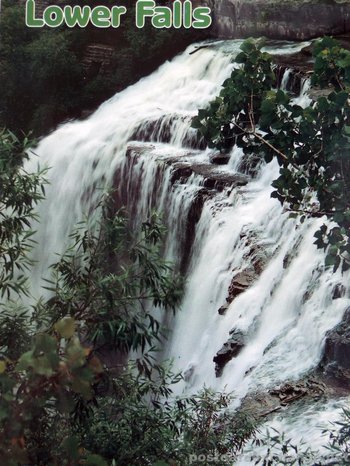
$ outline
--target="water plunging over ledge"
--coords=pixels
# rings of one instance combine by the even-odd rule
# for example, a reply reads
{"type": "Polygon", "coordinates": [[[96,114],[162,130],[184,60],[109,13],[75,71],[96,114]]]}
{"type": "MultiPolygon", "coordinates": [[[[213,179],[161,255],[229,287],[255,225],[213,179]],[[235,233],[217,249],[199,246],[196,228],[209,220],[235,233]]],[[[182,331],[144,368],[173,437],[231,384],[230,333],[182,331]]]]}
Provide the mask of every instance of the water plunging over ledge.
{"type": "MultiPolygon", "coordinates": [[[[346,287],[348,276],[324,270],[324,254],[313,245],[313,233],[323,223],[321,219],[309,220],[300,225],[283,211],[278,201],[270,197],[272,182],[279,168],[274,163],[252,166],[236,148],[227,166],[214,166],[209,163],[209,153],[190,126],[191,118],[219,93],[221,84],[230,74],[234,65],[231,60],[238,52],[241,41],[216,41],[191,54],[196,46],[192,46],[150,76],[111,98],[86,120],[67,123],[42,140],[28,164],[32,169],[38,164],[50,167],[46,200],[38,206],[41,220],[36,238],[38,242],[34,255],[39,264],[32,274],[32,294],[41,295],[41,278],[48,273],[48,266],[67,248],[69,234],[86,213],[92,214],[103,189],[114,186],[118,203],[126,205],[134,222],[142,221],[153,208],[162,213],[169,230],[164,253],[186,274],[187,284],[183,302],[171,324],[169,339],[164,348],[164,356],[174,360],[175,368],[186,372],[185,380],[177,387],[178,393],[198,391],[205,384],[219,390],[235,391],[235,406],[246,394],[256,390],[265,390],[287,380],[300,378],[319,363],[326,332],[339,322],[350,301],[346,296],[333,300],[333,291],[340,282],[346,287]],[[238,334],[243,338],[243,346],[238,355],[227,362],[217,378],[213,358],[231,337],[238,334]],[[239,293],[231,292],[238,280],[243,287],[239,293]],[[224,306],[226,312],[217,313],[224,306]]],[[[274,53],[292,51],[303,45],[288,44],[267,48],[274,53]]],[[[299,99],[307,102],[306,83],[299,99]]]]}

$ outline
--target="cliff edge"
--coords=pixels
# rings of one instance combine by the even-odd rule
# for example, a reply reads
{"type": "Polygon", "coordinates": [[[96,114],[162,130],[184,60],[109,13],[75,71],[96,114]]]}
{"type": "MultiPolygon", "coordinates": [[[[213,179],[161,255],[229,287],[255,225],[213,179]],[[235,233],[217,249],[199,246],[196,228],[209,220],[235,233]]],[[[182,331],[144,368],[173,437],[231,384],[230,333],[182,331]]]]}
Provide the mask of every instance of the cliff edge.
{"type": "Polygon", "coordinates": [[[213,20],[212,33],[214,37],[223,38],[237,38],[265,36],[273,39],[290,40],[303,40],[325,35],[336,35],[350,32],[350,0],[229,0],[207,0],[207,4],[213,9],[213,20]]]}

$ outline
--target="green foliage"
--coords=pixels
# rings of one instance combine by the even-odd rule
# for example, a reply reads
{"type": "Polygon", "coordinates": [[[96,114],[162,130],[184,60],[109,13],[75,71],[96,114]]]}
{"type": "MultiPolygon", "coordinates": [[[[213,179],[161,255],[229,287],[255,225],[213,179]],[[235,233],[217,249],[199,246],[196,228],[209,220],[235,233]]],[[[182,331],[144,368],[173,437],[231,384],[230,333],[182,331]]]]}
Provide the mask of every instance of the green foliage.
{"type": "MultiPolygon", "coordinates": [[[[177,398],[175,403],[168,399],[170,393],[165,393],[164,389],[179,381],[179,377],[168,372],[159,372],[157,379],[153,380],[139,375],[135,377],[134,371],[130,370],[114,381],[114,396],[104,400],[92,417],[92,423],[88,422],[82,429],[86,447],[99,453],[110,460],[115,459],[120,466],[157,464],[160,458],[159,464],[188,464],[191,455],[197,457],[201,455],[214,458],[210,463],[215,465],[231,464],[235,459],[243,444],[252,433],[254,429],[252,422],[245,419],[244,423],[228,413],[227,408],[231,400],[227,394],[217,394],[207,389],[189,398],[177,398]],[[150,398],[150,403],[145,405],[143,397],[146,393],[150,398]],[[225,461],[219,459],[224,455],[225,461]]],[[[193,460],[194,465],[202,464],[193,460]]]]}
{"type": "Polygon", "coordinates": [[[101,219],[91,230],[81,223],[71,237],[72,245],[51,269],[53,277],[45,282],[49,297],[29,306],[26,276],[24,272],[33,265],[29,259],[35,204],[42,198],[44,181],[41,173],[28,174],[21,165],[31,144],[26,137],[21,142],[10,132],[3,130],[0,137],[2,202],[2,217],[1,268],[3,276],[0,286],[4,296],[0,306],[0,454],[2,465],[62,466],[85,465],[97,466],[163,463],[187,464],[190,454],[224,453],[233,459],[245,440],[253,431],[252,424],[235,420],[227,411],[230,398],[224,394],[216,394],[206,390],[187,399],[174,399],[172,387],[183,378],[157,362],[156,351],[164,330],[152,311],[156,307],[173,312],[180,302],[182,279],[174,274],[170,265],[162,260],[160,252],[164,228],[155,214],[143,223],[140,232],[131,232],[128,218],[124,212],[114,213],[110,195],[100,203],[101,219]],[[12,253],[13,243],[16,247],[16,254],[12,253]],[[135,360],[131,360],[130,354],[135,354],[135,360]]]}
{"type": "Polygon", "coordinates": [[[36,204],[43,196],[44,188],[43,172],[31,174],[26,172],[22,166],[22,160],[28,156],[26,152],[29,147],[29,142],[27,136],[20,140],[10,131],[0,130],[0,187],[1,191],[0,210],[0,296],[9,298],[11,293],[26,293],[26,286],[24,272],[31,264],[27,254],[32,245],[32,232],[27,229],[35,217],[34,208],[36,204]]]}
{"type": "MultiPolygon", "coordinates": [[[[1,315],[0,322],[6,324],[9,319],[12,330],[19,330],[10,335],[2,349],[0,384],[2,415],[0,421],[1,458],[37,464],[66,464],[62,451],[65,447],[65,438],[70,438],[76,423],[88,416],[93,405],[99,403],[99,392],[105,390],[105,384],[113,386],[113,373],[104,372],[102,359],[115,350],[124,359],[130,350],[139,351],[140,355],[135,366],[139,374],[149,379],[158,367],[146,350],[153,351],[153,344],[161,335],[161,325],[152,315],[148,303],[173,309],[180,299],[178,280],[172,273],[169,266],[160,260],[158,249],[162,227],[153,219],[144,224],[141,236],[136,240],[128,235],[126,219],[120,216],[100,225],[97,237],[82,227],[72,236],[73,246],[58,263],[53,265],[53,280],[48,283],[52,296],[47,302],[40,302],[28,322],[28,312],[19,316],[9,313],[1,315]],[[21,332],[25,333],[26,351],[20,354],[14,350],[21,332]],[[115,261],[115,270],[107,270],[106,259],[107,252],[111,261],[115,261]],[[129,247],[129,257],[125,257],[125,247],[129,247]],[[44,463],[39,460],[43,455],[46,459],[44,463]]],[[[71,446],[70,459],[86,459],[86,464],[100,464],[94,456],[88,456],[89,450],[82,448],[81,453],[71,446]]],[[[137,380],[139,403],[148,414],[148,402],[141,398],[151,393],[151,387],[137,380]]],[[[135,408],[131,394],[124,385],[126,395],[125,406],[131,403],[135,416],[141,413],[140,407],[135,408]]],[[[166,396],[171,393],[165,380],[159,394],[166,396]]],[[[166,376],[159,367],[157,371],[157,377],[166,376]]],[[[9,333],[2,324],[1,334],[9,333]]],[[[82,445],[81,437],[77,437],[78,446],[82,445]]]]}
{"type": "MultiPolygon", "coordinates": [[[[193,32],[188,30],[157,30],[149,25],[141,31],[135,28],[134,12],[135,2],[124,1],[128,8],[128,12],[120,28],[105,30],[91,27],[84,29],[77,28],[71,29],[63,27],[53,30],[48,28],[38,29],[31,29],[25,26],[24,2],[14,2],[10,0],[2,0],[0,20],[0,126],[10,127],[16,132],[33,130],[36,135],[44,134],[65,119],[80,116],[83,110],[91,110],[111,96],[156,69],[160,64],[180,51],[195,38],[193,32]],[[87,68],[84,64],[87,46],[96,43],[110,45],[116,48],[110,63],[105,70],[100,70],[101,63],[93,63],[87,68]]],[[[72,4],[96,6],[96,1],[81,1],[73,0],[72,4]]],[[[108,0],[100,2],[111,7],[115,2],[108,0]]]]}
{"type": "MultiPolygon", "coordinates": [[[[68,115],[75,115],[79,110],[80,100],[79,95],[83,78],[83,71],[78,59],[76,48],[78,44],[76,33],[71,31],[32,30],[26,27],[24,19],[24,4],[5,2],[2,8],[0,19],[0,84],[2,91],[0,98],[0,125],[13,128],[17,133],[31,129],[37,134],[47,131],[68,115]]],[[[84,47],[84,43],[80,43],[79,47],[84,47]]]]}
{"type": "Polygon", "coordinates": [[[243,66],[233,70],[231,76],[223,84],[223,88],[219,95],[210,105],[208,109],[201,109],[193,120],[192,127],[198,129],[207,141],[209,146],[225,151],[233,147],[235,143],[240,144],[247,136],[242,128],[250,124],[249,116],[258,117],[257,112],[275,79],[272,69],[272,60],[268,54],[260,52],[260,44],[250,39],[242,43],[241,50],[235,61],[243,66]]]}
{"type": "Polygon", "coordinates": [[[261,449],[263,445],[263,453],[257,457],[256,455],[252,456],[252,464],[259,465],[274,465],[297,466],[313,464],[315,466],[322,466],[320,463],[315,462],[315,460],[320,459],[317,451],[313,450],[301,441],[297,445],[283,433],[279,433],[276,429],[271,428],[270,430],[267,430],[265,434],[253,440],[252,444],[261,449]]]}
{"type": "Polygon", "coordinates": [[[87,338],[92,342],[95,350],[113,348],[123,352],[135,351],[139,349],[143,351],[161,337],[161,326],[151,313],[152,305],[174,310],[181,296],[181,279],[173,274],[169,264],[161,260],[159,248],[163,231],[155,215],[142,225],[140,237],[132,237],[128,230],[128,220],[125,215],[109,216],[109,209],[105,206],[101,223],[97,229],[97,235],[81,226],[72,236],[72,246],[58,263],[52,266],[53,279],[47,282],[47,289],[54,294],[46,305],[47,310],[46,314],[53,324],[56,319],[71,316],[83,322],[87,338]]]}
{"type": "Polygon", "coordinates": [[[261,465],[311,465],[315,466],[332,465],[344,466],[350,464],[350,411],[344,408],[341,417],[339,421],[332,422],[319,433],[328,438],[327,444],[323,445],[323,451],[318,451],[308,445],[303,440],[296,444],[292,439],[272,428],[253,439],[252,445],[260,450],[260,455],[252,455],[251,459],[252,464],[261,465]]]}
{"type": "Polygon", "coordinates": [[[313,54],[315,58],[314,71],[312,78],[312,84],[327,87],[329,83],[334,87],[336,91],[344,90],[349,85],[350,79],[350,58],[349,51],[341,47],[340,43],[332,37],[326,37],[316,43],[314,47],[313,54]]]}
{"type": "Polygon", "coordinates": [[[327,434],[329,438],[329,442],[327,447],[330,452],[336,459],[338,464],[342,466],[349,465],[350,463],[350,411],[347,409],[343,409],[342,416],[340,420],[333,423],[329,429],[324,430],[324,434],[327,434]]]}
{"type": "Polygon", "coordinates": [[[252,153],[268,162],[276,158],[280,166],[280,176],[271,184],[275,189],[271,196],[276,198],[291,212],[301,214],[301,222],[307,217],[326,217],[334,222],[337,226],[323,226],[315,235],[315,244],[327,252],[325,263],[336,271],[340,265],[343,272],[350,267],[350,195],[349,187],[350,177],[350,111],[348,98],[350,82],[350,52],[341,48],[334,39],[324,38],[315,45],[315,70],[312,83],[333,88],[305,109],[294,103],[292,97],[280,89],[276,90],[272,88],[274,82],[271,58],[259,50],[259,45],[250,40],[243,43],[242,50],[236,60],[242,65],[238,70],[234,70],[230,79],[225,82],[219,97],[206,110],[199,110],[198,116],[193,121],[193,126],[198,129],[208,142],[209,146],[227,150],[236,144],[247,153],[252,153]]]}

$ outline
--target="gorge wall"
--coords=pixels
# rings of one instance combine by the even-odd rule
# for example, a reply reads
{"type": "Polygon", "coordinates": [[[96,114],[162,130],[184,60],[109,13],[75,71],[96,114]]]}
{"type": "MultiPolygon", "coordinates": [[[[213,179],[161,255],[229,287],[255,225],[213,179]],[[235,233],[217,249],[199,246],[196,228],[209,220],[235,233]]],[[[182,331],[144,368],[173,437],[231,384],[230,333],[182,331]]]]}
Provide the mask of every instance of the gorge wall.
{"type": "MultiPolygon", "coordinates": [[[[213,37],[226,38],[243,38],[251,36],[264,36],[274,39],[302,40],[329,34],[335,35],[350,32],[350,0],[191,0],[196,5],[209,5],[213,12],[213,25],[210,32],[213,37]]],[[[51,3],[47,0],[37,0],[36,4],[39,14],[51,3]]],[[[73,3],[68,0],[55,0],[57,4],[73,3]]],[[[25,3],[25,0],[17,0],[21,3],[25,3]]]]}
{"type": "Polygon", "coordinates": [[[333,35],[346,33],[350,31],[350,0],[207,0],[213,11],[213,17],[212,36],[222,38],[242,38],[252,36],[264,36],[275,39],[302,40],[329,34],[333,35]]]}

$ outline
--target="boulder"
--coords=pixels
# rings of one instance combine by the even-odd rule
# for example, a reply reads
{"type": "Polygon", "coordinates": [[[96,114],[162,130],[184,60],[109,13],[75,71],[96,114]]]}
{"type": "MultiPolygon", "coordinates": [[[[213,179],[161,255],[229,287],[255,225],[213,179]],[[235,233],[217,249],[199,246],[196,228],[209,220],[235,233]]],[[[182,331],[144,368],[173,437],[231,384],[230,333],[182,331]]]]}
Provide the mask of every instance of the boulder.
{"type": "Polygon", "coordinates": [[[242,401],[241,408],[247,415],[251,415],[256,419],[263,419],[279,411],[285,410],[290,405],[297,402],[302,399],[310,401],[319,399],[326,396],[334,396],[333,390],[328,388],[323,381],[316,376],[307,376],[307,378],[296,381],[288,381],[270,390],[253,392],[246,396],[242,401]]]}
{"type": "Polygon", "coordinates": [[[325,375],[338,380],[341,384],[350,388],[350,308],[348,308],[345,313],[341,322],[331,330],[327,332],[325,342],[322,360],[321,359],[320,367],[325,375]]]}
{"type": "Polygon", "coordinates": [[[346,290],[343,284],[340,283],[336,285],[335,286],[332,292],[332,299],[338,299],[344,297],[346,293],[346,290]]]}
{"type": "Polygon", "coordinates": [[[245,345],[245,335],[239,330],[233,330],[229,339],[216,354],[213,359],[215,363],[215,369],[216,377],[220,377],[226,364],[232,359],[237,356],[245,345]]]}
{"type": "Polygon", "coordinates": [[[242,293],[248,288],[252,285],[252,283],[256,280],[258,275],[254,269],[250,267],[236,274],[233,278],[229,287],[228,293],[228,297],[226,299],[227,303],[231,303],[235,297],[242,293]]]}
{"type": "Polygon", "coordinates": [[[230,159],[230,154],[218,152],[214,152],[216,153],[210,155],[209,157],[210,163],[218,165],[224,165],[228,163],[230,159]]]}
{"type": "MultiPolygon", "coordinates": [[[[249,252],[245,254],[244,259],[248,265],[245,269],[237,273],[235,273],[228,289],[228,293],[226,299],[226,303],[221,306],[218,310],[219,315],[225,315],[230,303],[239,295],[247,289],[256,281],[267,265],[268,259],[266,252],[259,245],[252,243],[249,252]]],[[[247,240],[247,237],[243,235],[241,240],[247,240]]]]}
{"type": "Polygon", "coordinates": [[[227,311],[229,306],[227,305],[229,304],[224,304],[226,305],[221,306],[218,310],[219,315],[225,315],[227,311]]]}

